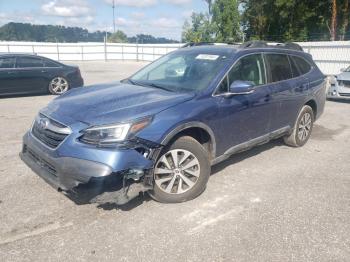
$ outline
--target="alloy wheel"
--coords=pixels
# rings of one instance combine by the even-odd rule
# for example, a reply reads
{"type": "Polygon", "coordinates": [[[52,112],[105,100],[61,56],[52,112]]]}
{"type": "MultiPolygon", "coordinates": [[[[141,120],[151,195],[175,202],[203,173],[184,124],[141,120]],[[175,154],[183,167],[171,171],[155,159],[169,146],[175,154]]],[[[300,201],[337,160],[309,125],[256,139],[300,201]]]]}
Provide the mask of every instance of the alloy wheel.
{"type": "Polygon", "coordinates": [[[69,84],[68,84],[67,80],[62,77],[55,77],[50,83],[51,90],[56,94],[61,94],[65,93],[68,89],[69,88],[69,84]]]}
{"type": "Polygon", "coordinates": [[[175,149],[169,151],[162,156],[158,161],[154,173],[155,183],[160,189],[166,193],[171,194],[181,194],[189,190],[194,187],[197,182],[200,175],[200,165],[198,160],[196,156],[190,152],[186,150],[182,149],[175,149]]]}
{"type": "Polygon", "coordinates": [[[298,130],[298,137],[300,141],[303,141],[307,139],[310,133],[312,125],[312,118],[310,114],[311,113],[305,113],[302,117],[299,123],[298,130]]]}

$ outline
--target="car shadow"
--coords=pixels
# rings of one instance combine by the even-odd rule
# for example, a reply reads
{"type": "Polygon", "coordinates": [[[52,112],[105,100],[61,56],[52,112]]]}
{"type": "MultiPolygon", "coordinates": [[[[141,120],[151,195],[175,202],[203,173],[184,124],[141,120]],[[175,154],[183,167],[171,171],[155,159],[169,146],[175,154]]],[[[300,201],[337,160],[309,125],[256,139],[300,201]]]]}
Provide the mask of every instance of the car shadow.
{"type": "Polygon", "coordinates": [[[285,145],[282,139],[276,139],[264,144],[239,153],[231,155],[230,157],[222,162],[219,163],[212,166],[211,175],[211,176],[215,175],[220,172],[227,167],[231,165],[235,164],[264,152],[278,146],[285,146],[285,145]]]}
{"type": "Polygon", "coordinates": [[[32,94],[22,94],[6,95],[0,95],[0,100],[3,99],[17,98],[34,97],[50,96],[54,96],[53,95],[46,93],[41,93],[35,94],[36,93],[32,94]]]}
{"type": "MultiPolygon", "coordinates": [[[[215,175],[219,173],[228,166],[232,165],[249,158],[257,155],[265,151],[273,148],[279,146],[284,146],[282,139],[277,139],[270,142],[243,152],[233,155],[226,160],[217,164],[212,167],[211,176],[215,175]]],[[[97,206],[98,209],[108,210],[106,211],[116,210],[129,211],[141,205],[145,202],[151,201],[153,199],[146,193],[141,193],[139,196],[133,199],[125,205],[118,205],[112,202],[100,203],[97,206]]]]}
{"type": "Polygon", "coordinates": [[[350,98],[348,99],[339,99],[331,98],[327,98],[327,101],[340,103],[349,104],[350,104],[350,98]]]}
{"type": "Polygon", "coordinates": [[[99,209],[102,209],[108,211],[114,210],[129,211],[135,208],[136,208],[144,203],[152,200],[150,196],[146,193],[141,193],[139,196],[133,199],[127,203],[123,205],[117,205],[116,203],[110,202],[102,203],[97,205],[98,210],[99,209]]]}

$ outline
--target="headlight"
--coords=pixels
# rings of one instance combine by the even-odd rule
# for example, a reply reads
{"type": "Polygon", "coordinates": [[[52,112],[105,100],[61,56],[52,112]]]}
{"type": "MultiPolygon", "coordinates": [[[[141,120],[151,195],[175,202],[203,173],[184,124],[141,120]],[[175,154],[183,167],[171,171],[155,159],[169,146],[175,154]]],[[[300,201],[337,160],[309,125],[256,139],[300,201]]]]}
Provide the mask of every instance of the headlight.
{"type": "Polygon", "coordinates": [[[112,144],[118,142],[123,141],[129,136],[136,133],[147,126],[151,122],[151,118],[146,118],[141,120],[130,123],[111,125],[91,127],[82,131],[83,135],[80,137],[80,141],[90,144],[102,145],[107,144],[112,144]]]}

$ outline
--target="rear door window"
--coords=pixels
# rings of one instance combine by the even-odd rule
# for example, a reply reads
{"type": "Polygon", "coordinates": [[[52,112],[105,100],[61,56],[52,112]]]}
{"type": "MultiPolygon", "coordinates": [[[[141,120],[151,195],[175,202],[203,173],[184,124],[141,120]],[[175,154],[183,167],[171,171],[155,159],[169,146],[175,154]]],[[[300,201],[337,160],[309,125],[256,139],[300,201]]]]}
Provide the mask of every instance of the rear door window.
{"type": "Polygon", "coordinates": [[[292,72],[290,64],[288,58],[288,56],[283,54],[266,54],[266,59],[269,65],[270,71],[270,81],[272,82],[276,82],[286,80],[292,78],[292,72]]]}
{"type": "Polygon", "coordinates": [[[297,67],[296,63],[292,58],[292,56],[289,56],[289,59],[292,71],[293,77],[297,77],[303,74],[300,73],[300,71],[298,67],[297,67]]]}
{"type": "Polygon", "coordinates": [[[17,59],[17,68],[34,68],[43,67],[43,63],[42,59],[38,58],[26,57],[20,57],[18,58],[17,59]]]}
{"type": "Polygon", "coordinates": [[[312,68],[310,64],[304,59],[300,57],[296,56],[290,56],[292,63],[294,63],[297,68],[298,68],[300,75],[303,75],[309,73],[311,69],[312,68]]]}
{"type": "Polygon", "coordinates": [[[7,57],[3,58],[0,58],[0,67],[1,69],[14,68],[15,64],[15,58],[13,57],[7,57]]]}

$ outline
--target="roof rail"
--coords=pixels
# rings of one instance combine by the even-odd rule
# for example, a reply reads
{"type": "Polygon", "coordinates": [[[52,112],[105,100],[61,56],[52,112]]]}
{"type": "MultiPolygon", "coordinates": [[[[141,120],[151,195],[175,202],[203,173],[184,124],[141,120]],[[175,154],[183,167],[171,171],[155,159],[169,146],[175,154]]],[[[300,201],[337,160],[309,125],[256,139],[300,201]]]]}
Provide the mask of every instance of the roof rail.
{"type": "Polygon", "coordinates": [[[199,46],[210,45],[227,45],[226,43],[222,43],[208,42],[189,42],[182,46],[182,48],[189,47],[199,46]]]}
{"type": "Polygon", "coordinates": [[[299,51],[303,51],[302,47],[299,44],[291,42],[281,43],[270,43],[266,41],[248,41],[250,42],[246,42],[240,45],[240,48],[277,48],[293,50],[299,51]]]}

